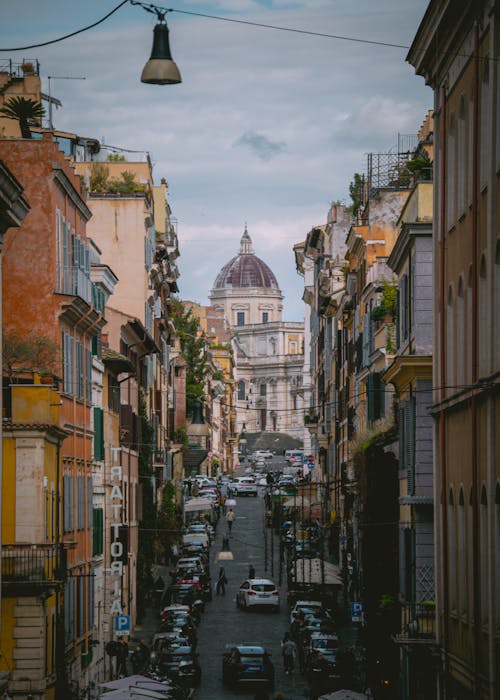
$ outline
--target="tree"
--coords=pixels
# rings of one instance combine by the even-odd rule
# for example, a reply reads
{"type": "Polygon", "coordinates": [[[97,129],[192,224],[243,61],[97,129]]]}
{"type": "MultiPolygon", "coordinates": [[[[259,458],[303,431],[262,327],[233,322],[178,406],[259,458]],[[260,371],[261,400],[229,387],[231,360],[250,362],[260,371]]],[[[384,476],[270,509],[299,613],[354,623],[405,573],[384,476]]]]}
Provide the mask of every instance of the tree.
{"type": "Polygon", "coordinates": [[[355,173],[351,182],[349,186],[349,192],[352,202],[352,212],[353,218],[357,216],[359,210],[363,203],[363,193],[364,179],[359,173],[355,173]]]}
{"type": "Polygon", "coordinates": [[[157,544],[156,551],[163,557],[168,553],[170,546],[176,541],[179,528],[180,525],[178,521],[175,499],[175,485],[170,481],[166,481],[163,485],[161,503],[157,520],[157,544]]]}
{"type": "Polygon", "coordinates": [[[191,310],[185,308],[181,301],[177,300],[171,306],[171,316],[174,322],[181,345],[181,354],[187,365],[186,374],[186,410],[188,415],[192,415],[194,405],[198,402],[204,400],[204,388],[209,369],[208,358],[206,350],[206,339],[200,328],[198,321],[193,315],[191,310]]]}
{"type": "Polygon", "coordinates": [[[32,137],[29,125],[30,120],[34,120],[38,121],[44,116],[45,111],[41,103],[31,99],[22,97],[13,97],[8,100],[0,110],[0,114],[9,119],[18,120],[22,138],[32,139],[32,137]]]}
{"type": "Polygon", "coordinates": [[[47,337],[30,334],[23,336],[18,334],[14,331],[5,330],[2,337],[3,345],[2,349],[4,366],[6,369],[10,383],[14,382],[15,371],[36,371],[41,373],[56,372],[60,355],[59,347],[47,337]]]}
{"type": "Polygon", "coordinates": [[[156,509],[153,496],[152,480],[153,476],[152,459],[153,427],[147,417],[146,406],[144,398],[141,394],[139,406],[139,415],[141,423],[141,441],[139,447],[139,476],[142,492],[142,502],[143,506],[140,524],[137,563],[137,615],[140,620],[145,610],[147,592],[151,589],[153,580],[152,573],[152,566],[154,559],[152,534],[156,527],[156,509]]]}

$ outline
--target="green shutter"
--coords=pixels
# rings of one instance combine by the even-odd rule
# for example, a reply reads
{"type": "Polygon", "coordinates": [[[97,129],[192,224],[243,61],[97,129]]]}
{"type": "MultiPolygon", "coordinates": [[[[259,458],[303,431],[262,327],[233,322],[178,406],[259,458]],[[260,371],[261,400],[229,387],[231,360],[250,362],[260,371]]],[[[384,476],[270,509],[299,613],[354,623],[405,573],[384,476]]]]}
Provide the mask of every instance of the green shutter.
{"type": "Polygon", "coordinates": [[[103,409],[94,406],[94,459],[97,461],[102,461],[104,458],[104,445],[103,422],[103,409]]]}
{"type": "Polygon", "coordinates": [[[92,535],[93,547],[92,552],[93,556],[99,555],[103,553],[103,508],[98,508],[93,510],[93,531],[92,535]]]}
{"type": "Polygon", "coordinates": [[[375,418],[375,397],[374,378],[374,374],[369,374],[367,380],[367,415],[369,423],[373,422],[375,418]]]}
{"type": "Polygon", "coordinates": [[[408,495],[414,495],[415,491],[415,426],[416,422],[415,407],[415,397],[410,397],[406,404],[406,413],[407,417],[406,422],[406,443],[407,460],[406,462],[408,478],[408,495]]]}

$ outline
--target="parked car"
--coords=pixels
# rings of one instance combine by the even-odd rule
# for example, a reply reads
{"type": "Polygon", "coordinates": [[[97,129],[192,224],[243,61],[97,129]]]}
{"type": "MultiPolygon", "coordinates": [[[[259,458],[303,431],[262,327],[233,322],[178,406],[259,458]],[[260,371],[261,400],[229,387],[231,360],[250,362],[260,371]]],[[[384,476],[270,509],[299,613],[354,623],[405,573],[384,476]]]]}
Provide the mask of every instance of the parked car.
{"type": "Polygon", "coordinates": [[[323,608],[323,604],[319,601],[313,600],[297,600],[294,604],[291,610],[290,617],[290,624],[294,624],[293,623],[301,610],[304,614],[307,612],[307,614],[316,612],[320,612],[323,608]]]}
{"type": "Polygon", "coordinates": [[[257,462],[260,458],[261,459],[265,460],[272,459],[274,455],[271,451],[267,450],[256,450],[252,455],[252,459],[257,462]]]}
{"type": "Polygon", "coordinates": [[[193,650],[191,646],[180,646],[169,650],[163,653],[156,659],[155,663],[156,671],[164,675],[182,685],[189,687],[196,687],[200,684],[201,678],[201,668],[198,660],[198,656],[193,650]]]}
{"type": "Polygon", "coordinates": [[[247,579],[241,585],[236,596],[236,603],[237,607],[247,609],[259,606],[270,608],[277,612],[280,606],[280,601],[279,592],[274,582],[269,579],[247,579]]]}
{"type": "Polygon", "coordinates": [[[243,644],[239,645],[227,645],[222,659],[222,677],[223,683],[236,690],[240,687],[251,686],[259,686],[273,691],[274,685],[274,667],[267,651],[262,646],[243,644]]]}
{"type": "Polygon", "coordinates": [[[231,493],[239,496],[248,495],[256,497],[258,494],[258,490],[257,486],[253,477],[245,476],[247,477],[241,477],[235,481],[231,485],[231,493]]]}

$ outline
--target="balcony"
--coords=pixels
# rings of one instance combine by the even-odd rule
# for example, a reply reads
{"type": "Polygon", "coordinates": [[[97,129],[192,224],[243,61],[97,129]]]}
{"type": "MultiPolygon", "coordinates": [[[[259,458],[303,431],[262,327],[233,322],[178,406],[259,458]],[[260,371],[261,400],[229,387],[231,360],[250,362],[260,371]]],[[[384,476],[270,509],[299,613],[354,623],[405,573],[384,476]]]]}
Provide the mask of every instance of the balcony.
{"type": "Polygon", "coordinates": [[[436,636],[436,614],[434,600],[421,603],[409,603],[401,606],[401,631],[395,635],[395,642],[402,644],[425,644],[430,645],[435,643],[436,636]]]}
{"type": "Polygon", "coordinates": [[[2,549],[2,559],[1,563],[2,579],[2,596],[6,597],[15,596],[32,595],[42,591],[62,585],[66,577],[66,551],[62,544],[3,544],[2,549]]]}

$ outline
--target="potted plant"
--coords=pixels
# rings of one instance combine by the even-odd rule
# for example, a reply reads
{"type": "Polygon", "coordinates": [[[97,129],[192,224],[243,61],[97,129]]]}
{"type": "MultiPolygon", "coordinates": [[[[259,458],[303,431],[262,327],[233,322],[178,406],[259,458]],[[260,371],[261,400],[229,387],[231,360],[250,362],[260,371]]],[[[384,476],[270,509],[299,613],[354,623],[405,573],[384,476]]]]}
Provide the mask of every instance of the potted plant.
{"type": "Polygon", "coordinates": [[[33,75],[35,70],[34,65],[31,61],[24,61],[21,66],[24,75],[33,75]]]}

